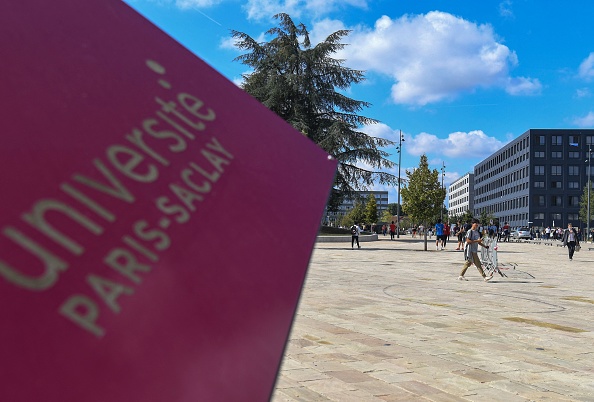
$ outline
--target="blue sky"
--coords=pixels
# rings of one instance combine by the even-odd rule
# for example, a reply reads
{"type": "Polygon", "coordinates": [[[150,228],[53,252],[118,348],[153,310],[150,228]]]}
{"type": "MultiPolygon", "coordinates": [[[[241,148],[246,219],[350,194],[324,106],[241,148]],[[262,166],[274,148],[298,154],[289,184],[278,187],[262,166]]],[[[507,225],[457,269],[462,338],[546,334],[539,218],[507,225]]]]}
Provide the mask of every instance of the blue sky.
{"type": "MultiPolygon", "coordinates": [[[[232,45],[230,30],[242,31],[261,41],[267,40],[263,33],[278,23],[271,17],[278,12],[288,13],[296,23],[305,23],[315,43],[338,29],[353,30],[343,41],[350,45],[335,57],[345,59],[344,65],[366,71],[366,81],[351,88],[347,95],[373,104],[361,113],[382,123],[362,129],[373,135],[397,140],[399,129],[404,135],[402,172],[418,165],[420,155],[426,153],[432,169],[440,170],[445,163],[445,185],[473,169],[476,164],[530,128],[594,128],[594,1],[515,0],[171,0],[126,0],[128,4],[229,79],[238,83],[248,67],[232,60],[241,53],[232,45]]],[[[395,189],[376,185],[376,190],[389,190],[390,202],[397,202],[395,189]]],[[[399,159],[394,150],[388,150],[395,162],[399,159]]]]}

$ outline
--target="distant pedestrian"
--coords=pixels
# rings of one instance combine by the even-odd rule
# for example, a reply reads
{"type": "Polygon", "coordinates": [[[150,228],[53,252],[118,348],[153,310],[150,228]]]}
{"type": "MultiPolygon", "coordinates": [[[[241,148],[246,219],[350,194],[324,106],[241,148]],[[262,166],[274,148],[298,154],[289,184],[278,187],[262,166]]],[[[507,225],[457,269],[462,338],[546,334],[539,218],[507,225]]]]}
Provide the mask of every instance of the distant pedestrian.
{"type": "Polygon", "coordinates": [[[389,226],[390,234],[391,241],[392,240],[394,240],[394,238],[396,230],[396,226],[393,220],[389,226]]]}
{"type": "Polygon", "coordinates": [[[479,225],[479,221],[477,219],[473,219],[471,228],[468,232],[466,238],[466,254],[465,256],[466,260],[459,277],[457,278],[460,280],[467,280],[464,276],[468,268],[474,263],[485,282],[492,279],[492,275],[488,276],[484,273],[480,259],[478,255],[478,244],[487,249],[490,247],[483,244],[482,241],[481,235],[478,229],[479,225]]]}
{"type": "Polygon", "coordinates": [[[458,244],[456,249],[454,250],[463,250],[464,248],[464,243],[463,245],[466,236],[467,230],[466,225],[462,225],[460,221],[458,224],[459,229],[457,233],[458,244]]]}
{"type": "Polygon", "coordinates": [[[359,249],[361,248],[359,244],[359,236],[361,232],[360,228],[358,224],[354,224],[350,229],[351,230],[352,238],[352,249],[354,249],[354,245],[356,241],[357,246],[359,249]]]}
{"type": "Polygon", "coordinates": [[[436,225],[435,224],[436,244],[436,251],[437,249],[438,251],[441,244],[441,249],[443,249],[443,244],[444,244],[443,240],[444,230],[444,224],[443,224],[441,219],[438,219],[436,225]]]}
{"type": "Polygon", "coordinates": [[[449,239],[449,237],[451,232],[450,225],[449,221],[447,221],[444,226],[443,241],[443,249],[447,248],[446,247],[447,242],[449,239]]]}
{"type": "Polygon", "coordinates": [[[384,225],[382,225],[382,232],[383,236],[386,236],[387,231],[387,227],[384,223],[384,225]]]}
{"type": "Polygon", "coordinates": [[[567,228],[564,232],[562,239],[563,245],[568,247],[569,260],[572,261],[574,253],[577,247],[579,247],[579,243],[578,234],[575,228],[573,228],[571,223],[569,223],[567,228]]]}

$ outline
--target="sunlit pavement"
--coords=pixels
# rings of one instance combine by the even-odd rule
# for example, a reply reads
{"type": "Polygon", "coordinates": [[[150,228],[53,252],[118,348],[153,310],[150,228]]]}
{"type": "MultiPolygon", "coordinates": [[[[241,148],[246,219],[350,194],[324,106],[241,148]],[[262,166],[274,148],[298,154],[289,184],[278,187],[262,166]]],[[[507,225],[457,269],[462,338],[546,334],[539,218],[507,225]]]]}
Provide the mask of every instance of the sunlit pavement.
{"type": "Polygon", "coordinates": [[[463,263],[462,252],[454,251],[456,244],[452,240],[444,251],[436,251],[434,238],[428,242],[428,251],[423,251],[423,241],[406,235],[394,241],[380,235],[378,242],[361,243],[362,249],[351,250],[350,243],[318,243],[315,248],[303,294],[272,401],[285,401],[594,401],[594,253],[586,243],[570,262],[565,248],[552,245],[524,243],[500,243],[498,256],[507,277],[497,276],[485,283],[472,265],[466,273],[467,281],[457,279],[463,263]]]}

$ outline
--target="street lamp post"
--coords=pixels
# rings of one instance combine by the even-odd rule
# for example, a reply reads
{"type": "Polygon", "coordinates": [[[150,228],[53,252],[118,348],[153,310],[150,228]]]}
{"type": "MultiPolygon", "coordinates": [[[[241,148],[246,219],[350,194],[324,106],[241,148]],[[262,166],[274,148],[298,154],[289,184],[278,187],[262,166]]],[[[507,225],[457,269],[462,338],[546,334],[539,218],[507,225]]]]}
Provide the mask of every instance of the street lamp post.
{"type": "Polygon", "coordinates": [[[402,142],[404,142],[404,138],[400,129],[399,136],[399,145],[397,148],[399,156],[398,167],[398,196],[397,213],[397,217],[396,230],[397,238],[400,238],[400,215],[401,209],[400,204],[401,200],[400,196],[401,184],[401,162],[402,146],[402,142]]]}
{"type": "MultiPolygon", "coordinates": [[[[445,167],[445,165],[443,161],[442,162],[442,166],[441,170],[442,174],[442,180],[441,184],[443,189],[445,189],[444,186],[445,167]]],[[[443,222],[443,211],[445,207],[445,199],[444,197],[444,202],[442,205],[441,210],[441,214],[440,214],[442,222],[443,222]]]]}
{"type": "Polygon", "coordinates": [[[590,237],[590,187],[592,187],[592,184],[590,182],[590,176],[592,168],[591,169],[590,161],[592,158],[592,144],[588,145],[588,207],[586,213],[586,243],[590,237]]]}

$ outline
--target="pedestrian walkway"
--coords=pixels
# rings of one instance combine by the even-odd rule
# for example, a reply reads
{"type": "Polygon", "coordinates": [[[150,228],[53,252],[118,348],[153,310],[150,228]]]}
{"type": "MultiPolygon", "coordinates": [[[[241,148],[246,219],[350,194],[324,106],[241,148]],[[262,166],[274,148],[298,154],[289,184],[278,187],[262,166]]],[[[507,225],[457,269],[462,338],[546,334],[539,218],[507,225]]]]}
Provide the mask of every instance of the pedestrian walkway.
{"type": "Polygon", "coordinates": [[[428,242],[428,251],[423,251],[423,240],[408,236],[392,241],[381,235],[377,242],[363,243],[361,249],[351,250],[350,243],[318,243],[315,248],[302,297],[272,400],[276,402],[287,401],[566,401],[594,401],[594,252],[585,247],[569,262],[566,248],[522,243],[499,243],[499,263],[510,264],[505,271],[506,277],[497,276],[485,283],[473,265],[466,274],[468,281],[457,280],[463,261],[462,252],[454,251],[457,243],[452,240],[444,251],[435,251],[434,243],[428,242]]]}

